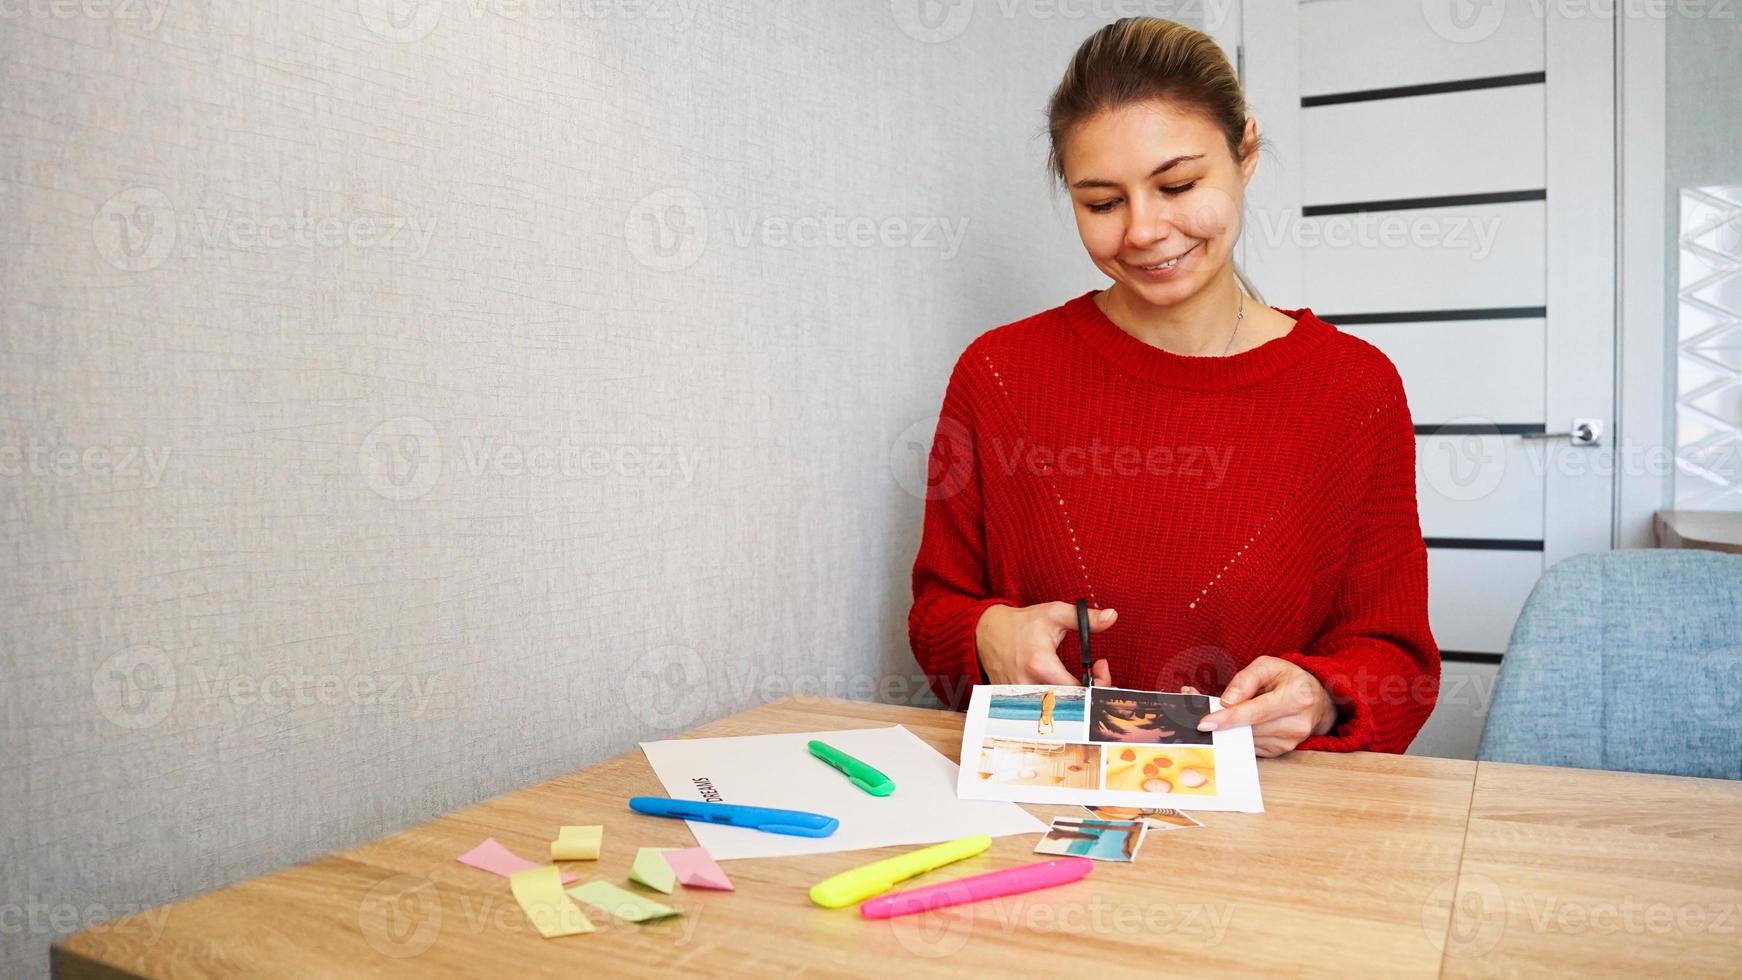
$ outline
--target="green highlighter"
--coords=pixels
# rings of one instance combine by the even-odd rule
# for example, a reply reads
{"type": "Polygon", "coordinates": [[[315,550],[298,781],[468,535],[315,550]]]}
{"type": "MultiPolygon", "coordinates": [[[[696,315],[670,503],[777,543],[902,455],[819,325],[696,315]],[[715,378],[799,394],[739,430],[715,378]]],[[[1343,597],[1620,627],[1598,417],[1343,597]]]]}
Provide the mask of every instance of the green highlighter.
{"type": "Polygon", "coordinates": [[[844,774],[856,786],[871,795],[881,797],[894,793],[895,785],[885,774],[865,763],[820,741],[812,740],[807,745],[812,755],[844,774]]]}

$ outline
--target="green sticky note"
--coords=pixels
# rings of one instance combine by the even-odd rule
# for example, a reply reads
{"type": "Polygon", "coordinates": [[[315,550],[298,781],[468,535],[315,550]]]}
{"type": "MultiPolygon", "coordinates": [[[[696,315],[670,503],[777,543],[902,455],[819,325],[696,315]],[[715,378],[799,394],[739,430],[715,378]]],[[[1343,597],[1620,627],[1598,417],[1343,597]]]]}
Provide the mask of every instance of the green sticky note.
{"type": "Polygon", "coordinates": [[[671,894],[676,884],[675,873],[665,858],[662,848],[643,847],[639,849],[629,875],[629,879],[667,894],[671,894]]]}
{"type": "Polygon", "coordinates": [[[631,922],[641,922],[681,914],[680,910],[649,900],[604,880],[594,880],[567,890],[567,894],[573,898],[599,908],[617,918],[631,922]]]}

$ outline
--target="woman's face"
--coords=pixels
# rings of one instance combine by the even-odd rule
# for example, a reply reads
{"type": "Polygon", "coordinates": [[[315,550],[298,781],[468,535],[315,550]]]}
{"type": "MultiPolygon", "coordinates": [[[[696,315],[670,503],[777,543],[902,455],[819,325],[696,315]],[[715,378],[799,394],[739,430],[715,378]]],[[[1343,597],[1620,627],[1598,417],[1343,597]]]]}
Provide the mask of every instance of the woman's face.
{"type": "MultiPolygon", "coordinates": [[[[1215,280],[1229,263],[1240,229],[1240,205],[1257,161],[1257,152],[1246,152],[1244,164],[1235,161],[1220,130],[1201,112],[1183,110],[1172,103],[1156,100],[1105,110],[1075,127],[1063,150],[1065,177],[1081,239],[1096,266],[1139,299],[1156,306],[1169,306],[1184,300],[1215,280]]],[[[1256,124],[1248,121],[1247,144],[1256,143],[1256,124]]]]}

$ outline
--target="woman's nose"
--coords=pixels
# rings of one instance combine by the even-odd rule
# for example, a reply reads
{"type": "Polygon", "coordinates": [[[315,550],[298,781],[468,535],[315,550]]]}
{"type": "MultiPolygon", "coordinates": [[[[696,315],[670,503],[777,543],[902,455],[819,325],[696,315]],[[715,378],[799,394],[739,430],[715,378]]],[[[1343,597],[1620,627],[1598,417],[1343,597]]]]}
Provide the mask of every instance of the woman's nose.
{"type": "Polygon", "coordinates": [[[1140,201],[1133,204],[1127,211],[1129,217],[1125,236],[1127,244],[1134,249],[1143,249],[1169,237],[1174,229],[1173,217],[1165,206],[1158,202],[1140,201]]]}

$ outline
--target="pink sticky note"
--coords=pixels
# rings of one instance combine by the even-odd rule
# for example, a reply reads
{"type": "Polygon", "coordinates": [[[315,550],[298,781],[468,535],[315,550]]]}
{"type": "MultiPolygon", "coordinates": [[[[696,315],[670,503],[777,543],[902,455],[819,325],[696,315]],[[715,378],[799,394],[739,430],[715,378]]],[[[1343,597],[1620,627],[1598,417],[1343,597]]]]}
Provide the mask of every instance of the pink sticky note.
{"type": "Polygon", "coordinates": [[[702,846],[664,851],[664,856],[681,884],[687,887],[732,891],[736,889],[710,854],[702,846]]]}
{"type": "MultiPolygon", "coordinates": [[[[492,837],[485,840],[468,852],[457,859],[462,863],[506,878],[516,872],[541,867],[541,864],[524,859],[512,853],[492,837]]],[[[563,873],[562,880],[564,885],[581,878],[580,873],[563,873]]]]}

